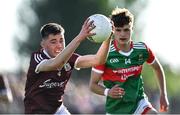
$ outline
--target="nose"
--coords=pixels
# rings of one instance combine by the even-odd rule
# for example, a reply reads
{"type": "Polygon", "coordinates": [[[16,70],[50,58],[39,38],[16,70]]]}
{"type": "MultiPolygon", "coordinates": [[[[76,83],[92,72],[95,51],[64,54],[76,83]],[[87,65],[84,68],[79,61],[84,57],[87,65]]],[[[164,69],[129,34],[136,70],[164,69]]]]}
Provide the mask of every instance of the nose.
{"type": "Polygon", "coordinates": [[[64,46],[64,44],[63,43],[59,43],[59,41],[56,45],[57,48],[63,48],[64,46]]]}
{"type": "Polygon", "coordinates": [[[123,36],[127,35],[126,34],[126,32],[125,31],[121,31],[120,35],[123,36]]]}

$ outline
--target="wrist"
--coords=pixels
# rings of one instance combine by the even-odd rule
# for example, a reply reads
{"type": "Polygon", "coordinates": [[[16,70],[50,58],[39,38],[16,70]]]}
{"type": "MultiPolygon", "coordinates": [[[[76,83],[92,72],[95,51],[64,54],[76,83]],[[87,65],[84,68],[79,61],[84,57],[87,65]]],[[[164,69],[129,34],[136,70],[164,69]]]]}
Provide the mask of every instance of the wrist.
{"type": "Polygon", "coordinates": [[[162,93],[159,95],[163,96],[167,96],[167,93],[162,93]]]}
{"type": "Polygon", "coordinates": [[[84,36],[80,34],[79,33],[76,37],[79,42],[83,42],[81,41],[85,40],[86,36],[84,36]]]}
{"type": "Polygon", "coordinates": [[[110,89],[108,88],[107,87],[104,91],[104,95],[107,96],[108,96],[108,93],[110,89]]]}

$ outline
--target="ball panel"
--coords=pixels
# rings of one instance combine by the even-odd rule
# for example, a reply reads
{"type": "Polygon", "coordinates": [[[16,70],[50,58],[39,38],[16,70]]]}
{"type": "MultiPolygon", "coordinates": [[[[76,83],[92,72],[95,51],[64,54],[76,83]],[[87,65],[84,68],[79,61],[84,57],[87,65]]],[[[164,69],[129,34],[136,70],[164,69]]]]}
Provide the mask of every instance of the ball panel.
{"type": "Polygon", "coordinates": [[[89,17],[91,22],[92,19],[94,21],[94,25],[97,26],[91,31],[94,33],[95,33],[97,34],[88,38],[89,40],[94,42],[97,43],[101,43],[105,40],[108,39],[111,34],[112,29],[112,25],[110,21],[110,19],[109,19],[105,16],[101,14],[96,14],[92,15],[89,17]]]}

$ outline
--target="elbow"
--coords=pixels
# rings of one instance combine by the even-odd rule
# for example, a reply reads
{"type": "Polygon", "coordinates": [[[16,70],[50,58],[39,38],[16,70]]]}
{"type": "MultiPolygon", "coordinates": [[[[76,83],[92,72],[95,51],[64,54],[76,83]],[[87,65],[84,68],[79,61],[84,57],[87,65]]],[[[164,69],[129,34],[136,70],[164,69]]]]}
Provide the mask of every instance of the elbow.
{"type": "Polygon", "coordinates": [[[94,89],[92,83],[90,83],[89,88],[91,92],[94,92],[94,89]]]}
{"type": "Polygon", "coordinates": [[[106,63],[106,59],[97,59],[97,65],[102,65],[106,63]]]}
{"type": "Polygon", "coordinates": [[[106,63],[106,60],[100,60],[98,63],[98,65],[102,65],[106,63]]]}

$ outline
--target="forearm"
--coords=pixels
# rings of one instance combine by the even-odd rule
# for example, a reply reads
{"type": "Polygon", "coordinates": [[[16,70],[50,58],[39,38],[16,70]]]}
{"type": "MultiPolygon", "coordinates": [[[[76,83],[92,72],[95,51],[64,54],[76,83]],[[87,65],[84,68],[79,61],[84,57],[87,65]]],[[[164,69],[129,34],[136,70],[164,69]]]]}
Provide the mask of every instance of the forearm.
{"type": "Polygon", "coordinates": [[[86,55],[82,56],[79,58],[78,59],[78,63],[76,65],[77,68],[86,68],[95,66],[104,64],[106,61],[106,59],[108,55],[110,43],[110,39],[109,39],[105,41],[104,41],[95,55],[86,55]]]}
{"type": "Polygon", "coordinates": [[[54,64],[53,62],[54,66],[54,67],[58,68],[57,67],[59,68],[60,66],[60,68],[64,66],[64,65],[69,59],[80,44],[81,41],[80,41],[78,37],[77,37],[71,41],[63,51],[54,58],[54,64]]]}
{"type": "Polygon", "coordinates": [[[69,59],[72,55],[73,53],[80,44],[81,41],[80,41],[78,36],[72,40],[62,52],[58,54],[55,58],[52,58],[40,64],[38,68],[38,71],[49,71],[54,70],[58,68],[62,68],[64,65],[69,59]]]}
{"type": "Polygon", "coordinates": [[[99,60],[99,65],[104,64],[106,61],[108,54],[110,45],[111,39],[107,39],[109,40],[104,41],[99,49],[96,54],[97,60],[99,60]]]}
{"type": "Polygon", "coordinates": [[[159,85],[160,91],[160,92],[162,95],[166,95],[167,94],[166,89],[166,81],[164,71],[161,65],[157,59],[156,60],[155,64],[153,64],[153,67],[157,77],[159,85]]]}
{"type": "Polygon", "coordinates": [[[102,86],[98,84],[94,83],[90,85],[90,90],[95,93],[100,95],[104,95],[105,88],[102,86]]]}
{"type": "Polygon", "coordinates": [[[165,75],[162,67],[160,65],[160,71],[156,71],[156,76],[157,74],[159,84],[160,92],[162,95],[167,95],[166,88],[166,84],[165,75]]]}

